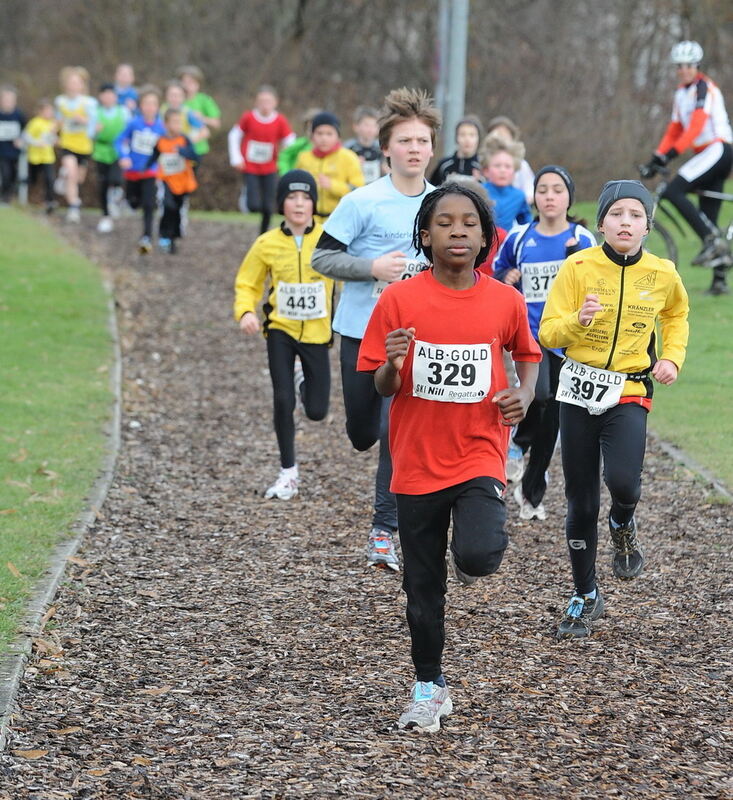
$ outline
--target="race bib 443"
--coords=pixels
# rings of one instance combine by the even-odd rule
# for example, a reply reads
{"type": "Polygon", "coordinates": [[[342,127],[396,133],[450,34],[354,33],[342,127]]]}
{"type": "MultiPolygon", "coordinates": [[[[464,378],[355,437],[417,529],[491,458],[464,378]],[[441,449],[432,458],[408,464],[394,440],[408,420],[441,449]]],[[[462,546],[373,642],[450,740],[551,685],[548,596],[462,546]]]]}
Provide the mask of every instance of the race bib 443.
{"type": "Polygon", "coordinates": [[[325,318],[327,314],[327,301],[326,290],[324,281],[315,281],[310,283],[295,283],[279,282],[277,289],[277,309],[280,316],[289,319],[302,321],[325,318]]]}
{"type": "Polygon", "coordinates": [[[490,390],[492,358],[490,344],[433,344],[415,339],[412,366],[413,396],[439,402],[472,403],[480,402],[486,398],[490,390]]]}
{"type": "Polygon", "coordinates": [[[593,367],[577,362],[567,357],[560,370],[558,389],[556,395],[558,401],[580,406],[586,408],[591,415],[598,415],[615,406],[619,403],[626,378],[625,374],[593,367]]]}

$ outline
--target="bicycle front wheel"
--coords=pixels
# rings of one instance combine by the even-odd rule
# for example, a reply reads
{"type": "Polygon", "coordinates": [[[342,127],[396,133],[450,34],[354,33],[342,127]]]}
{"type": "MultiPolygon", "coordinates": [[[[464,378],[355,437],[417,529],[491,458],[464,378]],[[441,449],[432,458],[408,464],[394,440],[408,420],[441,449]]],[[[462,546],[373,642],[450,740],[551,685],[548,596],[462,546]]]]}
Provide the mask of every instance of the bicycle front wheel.
{"type": "Polygon", "coordinates": [[[670,231],[666,228],[659,221],[655,219],[651,230],[646,239],[645,248],[650,252],[660,257],[670,259],[677,267],[678,255],[678,249],[675,240],[670,231]]]}

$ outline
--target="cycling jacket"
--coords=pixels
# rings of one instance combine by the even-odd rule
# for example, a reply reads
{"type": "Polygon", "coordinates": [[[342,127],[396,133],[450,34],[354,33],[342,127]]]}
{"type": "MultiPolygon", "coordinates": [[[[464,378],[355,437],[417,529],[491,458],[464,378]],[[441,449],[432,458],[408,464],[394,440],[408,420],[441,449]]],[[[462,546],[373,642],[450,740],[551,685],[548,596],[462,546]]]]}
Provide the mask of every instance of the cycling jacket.
{"type": "MultiPolygon", "coordinates": [[[[617,254],[606,244],[584,250],[569,257],[562,265],[549,293],[539,330],[540,343],[549,348],[564,348],[568,357],[590,366],[629,374],[647,372],[657,361],[655,326],[657,319],[661,325],[662,357],[673,362],[679,370],[684,362],[688,336],[688,298],[680,277],[671,261],[657,257],[645,251],[627,258],[617,254]],[[586,328],[578,321],[578,313],[588,293],[596,295],[603,308],[586,328]]],[[[645,396],[651,395],[651,382],[627,380],[621,396],[645,396]]]]}
{"type": "Polygon", "coordinates": [[[696,153],[701,151],[714,142],[732,142],[733,135],[722,95],[719,89],[711,79],[702,73],[698,73],[696,78],[690,85],[680,85],[675,92],[672,117],[665,133],[657,148],[657,152],[667,155],[672,150],[679,155],[691,147],[696,153]]]}

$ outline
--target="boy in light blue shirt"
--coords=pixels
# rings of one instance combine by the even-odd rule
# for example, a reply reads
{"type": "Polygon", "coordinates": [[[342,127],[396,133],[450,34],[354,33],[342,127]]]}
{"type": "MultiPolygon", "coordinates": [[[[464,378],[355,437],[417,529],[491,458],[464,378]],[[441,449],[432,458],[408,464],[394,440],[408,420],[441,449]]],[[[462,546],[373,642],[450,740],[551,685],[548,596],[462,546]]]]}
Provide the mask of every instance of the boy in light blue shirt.
{"type": "Polygon", "coordinates": [[[315,269],[325,275],[345,282],[332,328],[341,335],[340,357],[347,433],[354,447],[362,452],[380,441],[380,451],[376,480],[374,509],[367,553],[367,565],[399,571],[399,562],[395,553],[393,536],[397,528],[396,502],[389,489],[392,470],[388,440],[388,400],[377,394],[372,375],[356,371],[358,351],[367,323],[381,291],[390,282],[408,278],[427,265],[418,261],[411,244],[414,219],[425,195],[434,189],[425,179],[440,123],[440,116],[430,97],[422,91],[403,88],[389,92],[379,122],[379,141],[391,173],[346,195],[328,219],[312,260],[315,269]]]}

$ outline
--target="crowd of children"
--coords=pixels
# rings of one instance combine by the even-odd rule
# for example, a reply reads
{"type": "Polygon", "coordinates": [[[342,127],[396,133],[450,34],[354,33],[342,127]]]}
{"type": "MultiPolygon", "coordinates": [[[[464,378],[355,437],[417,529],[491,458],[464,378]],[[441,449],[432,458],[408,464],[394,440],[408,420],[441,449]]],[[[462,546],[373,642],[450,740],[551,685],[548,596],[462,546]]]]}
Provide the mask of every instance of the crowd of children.
{"type": "MultiPolygon", "coordinates": [[[[404,88],[389,92],[379,112],[363,105],[352,116],[354,137],[342,144],[340,119],[330,110],[310,109],[303,119],[303,136],[296,137],[271,86],[263,85],[228,135],[229,163],[243,175],[242,206],[261,215],[260,235],[243,258],[235,279],[234,317],[244,335],[264,334],[273,392],[273,423],[279,451],[279,471],[264,495],[267,500],[291,500],[302,485],[295,449],[295,413],[298,406],[309,420],[323,420],[328,413],[331,384],[329,349],[337,331],[347,436],[358,452],[379,445],[372,518],[365,530],[367,565],[403,574],[415,682],[399,728],[436,731],[453,706],[443,667],[448,566],[459,585],[468,586],[498,570],[507,546],[505,496],[511,479],[520,519],[546,520],[547,470],[560,436],[567,508],[565,531],[574,588],[556,631],[559,638],[588,637],[605,609],[596,574],[601,473],[612,497],[608,520],[614,576],[626,580],[640,575],[645,561],[635,517],[654,382],[673,384],[686,356],[688,300],[676,267],[642,248],[654,216],[653,197],[639,181],[609,181],[600,192],[596,225],[604,244],[571,212],[576,189],[569,171],[557,163],[530,170],[516,124],[504,116],[491,119],[485,136],[480,119],[468,115],[455,127],[456,153],[439,161],[427,181],[441,119],[426,92],[404,88]],[[278,228],[269,229],[275,211],[284,217],[278,228]]],[[[183,232],[186,199],[197,187],[196,171],[222,118],[214,100],[201,92],[202,74],[194,65],[181,68],[162,94],[153,85],[135,89],[132,67],[121,64],[114,81],[102,84],[96,100],[88,95],[89,75],[79,66],[62,71],[62,95],[39,103],[36,115],[27,123],[10,88],[0,90],[0,172],[4,200],[12,196],[20,150],[26,146],[32,182],[42,178],[47,210],[53,210],[55,146],[61,161],[60,177],[70,223],[79,221],[80,193],[90,158],[97,164],[102,233],[110,231],[123,195],[131,209],[142,209],[141,253],[151,252],[157,197],[162,195],[158,242],[161,252],[173,253],[183,232]]]]}
{"type": "Polygon", "coordinates": [[[17,90],[9,86],[0,87],[0,202],[10,203],[19,183],[19,165],[24,152],[27,159],[29,187],[42,180],[46,213],[52,214],[57,205],[55,195],[62,195],[66,202],[66,222],[81,222],[81,192],[91,161],[95,164],[98,200],[101,214],[96,230],[109,234],[125,203],[131,209],[141,209],[143,224],[138,246],[141,254],[152,252],[155,209],[161,207],[158,244],[162,252],[175,253],[175,242],[183,233],[187,197],[197,186],[194,170],[209,150],[208,141],[211,131],[221,127],[221,113],[214,99],[200,90],[204,74],[194,64],[178,68],[177,77],[166,84],[164,95],[152,84],[135,89],[135,73],[130,64],[119,64],[112,80],[101,83],[96,98],[90,95],[90,76],[85,68],[77,66],[64,67],[59,76],[61,92],[53,101],[44,98],[36,104],[36,114],[28,122],[18,106],[17,90]]]}
{"type": "Polygon", "coordinates": [[[425,179],[439,128],[439,115],[424,92],[400,88],[386,96],[376,131],[387,172],[362,186],[348,156],[338,168],[351,179],[321,180],[339,171],[327,167],[341,151],[338,118],[326,111],[310,116],[311,147],[301,147],[295,163],[302,168],[286,172],[277,185],[277,205],[286,218],[279,229],[262,234],[243,261],[236,279],[234,314],[244,334],[265,333],[273,389],[275,429],[280,450],[280,473],[264,497],[286,499],[297,495],[301,479],[294,453],[294,409],[299,401],[310,420],[324,418],[330,384],[327,352],[332,330],[340,333],[340,360],[347,434],[356,451],[380,443],[373,514],[367,542],[367,565],[402,573],[416,682],[398,728],[436,731],[453,706],[442,663],[448,566],[457,582],[466,587],[499,569],[507,544],[506,523],[507,458],[510,442],[520,451],[514,494],[520,518],[545,520],[546,473],[560,433],[568,510],[565,530],[574,587],[557,629],[558,638],[587,637],[605,610],[595,571],[601,468],[612,499],[608,522],[616,578],[637,578],[645,564],[634,515],[639,499],[647,414],[651,408],[654,381],[671,385],[684,361],[687,338],[687,295],[674,265],[644,251],[642,244],[652,222],[653,200],[639,181],[614,181],[604,186],[598,205],[597,228],[606,241],[598,247],[593,233],[571,214],[576,185],[565,167],[547,164],[531,176],[531,210],[521,178],[523,148],[510,121],[499,117],[482,143],[479,120],[466,117],[456,128],[457,152],[434,169],[437,188],[425,179]],[[262,326],[257,311],[268,278],[270,287],[262,326]],[[335,281],[342,283],[332,326],[335,281]],[[654,335],[657,323],[661,331],[661,358],[654,335]],[[497,253],[500,225],[506,229],[497,253]]]}

